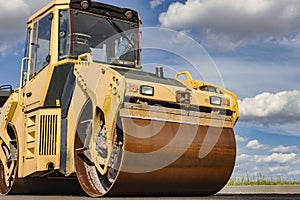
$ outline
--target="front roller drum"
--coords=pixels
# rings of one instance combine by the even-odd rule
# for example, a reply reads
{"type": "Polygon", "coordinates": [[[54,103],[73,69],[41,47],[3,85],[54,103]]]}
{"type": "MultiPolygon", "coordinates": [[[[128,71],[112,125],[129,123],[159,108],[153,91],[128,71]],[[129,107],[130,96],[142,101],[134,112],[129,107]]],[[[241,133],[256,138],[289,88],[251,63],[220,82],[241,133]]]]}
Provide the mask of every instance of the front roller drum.
{"type": "Polygon", "coordinates": [[[89,144],[91,140],[92,130],[98,130],[96,136],[103,139],[95,140],[99,157],[105,157],[108,141],[106,138],[104,115],[98,124],[92,115],[93,111],[91,103],[87,103],[84,107],[78,124],[77,133],[75,141],[75,166],[78,179],[82,187],[88,195],[92,196],[115,195],[208,195],[215,194],[225,186],[231,175],[234,167],[236,154],[236,144],[234,134],[232,128],[220,128],[170,122],[141,119],[123,118],[118,123],[115,128],[115,140],[113,141],[115,152],[111,154],[109,169],[105,174],[101,173],[92,158],[89,144]]]}
{"type": "Polygon", "coordinates": [[[192,125],[190,124],[182,124],[171,122],[164,122],[151,120],[123,118],[122,122],[124,133],[124,155],[120,174],[116,183],[109,194],[118,195],[211,195],[216,193],[222,189],[228,181],[234,168],[236,153],[236,144],[233,129],[192,125]]]}

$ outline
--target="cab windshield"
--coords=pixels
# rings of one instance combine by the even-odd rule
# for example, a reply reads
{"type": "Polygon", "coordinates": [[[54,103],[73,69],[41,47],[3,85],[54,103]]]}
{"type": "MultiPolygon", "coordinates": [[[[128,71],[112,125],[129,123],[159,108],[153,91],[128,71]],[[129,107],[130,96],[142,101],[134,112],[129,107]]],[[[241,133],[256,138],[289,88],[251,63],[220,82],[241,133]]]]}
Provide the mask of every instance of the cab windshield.
{"type": "Polygon", "coordinates": [[[67,58],[77,58],[79,55],[90,52],[95,62],[99,62],[130,67],[136,67],[140,65],[139,56],[139,30],[138,32],[139,25],[131,22],[125,22],[107,17],[99,16],[71,10],[60,11],[59,50],[59,59],[61,60],[67,58]]]}

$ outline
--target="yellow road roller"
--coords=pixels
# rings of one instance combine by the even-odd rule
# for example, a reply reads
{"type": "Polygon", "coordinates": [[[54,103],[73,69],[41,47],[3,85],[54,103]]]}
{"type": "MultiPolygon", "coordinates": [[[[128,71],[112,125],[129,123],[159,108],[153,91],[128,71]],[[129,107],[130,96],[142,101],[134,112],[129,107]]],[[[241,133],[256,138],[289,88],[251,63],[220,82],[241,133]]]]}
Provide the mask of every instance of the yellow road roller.
{"type": "Polygon", "coordinates": [[[54,0],[29,19],[28,24],[25,55],[22,59],[19,88],[15,89],[8,85],[0,86],[0,193],[4,195],[12,193],[24,193],[69,191],[73,194],[83,191],[89,196],[96,197],[107,195],[209,195],[214,194],[224,187],[231,175],[234,167],[236,155],[236,144],[233,129],[239,117],[237,97],[229,91],[218,86],[202,81],[194,80],[188,71],[178,72],[174,78],[164,77],[163,70],[160,66],[152,73],[143,71],[141,63],[140,31],[141,19],[135,10],[87,0],[54,0]]]}

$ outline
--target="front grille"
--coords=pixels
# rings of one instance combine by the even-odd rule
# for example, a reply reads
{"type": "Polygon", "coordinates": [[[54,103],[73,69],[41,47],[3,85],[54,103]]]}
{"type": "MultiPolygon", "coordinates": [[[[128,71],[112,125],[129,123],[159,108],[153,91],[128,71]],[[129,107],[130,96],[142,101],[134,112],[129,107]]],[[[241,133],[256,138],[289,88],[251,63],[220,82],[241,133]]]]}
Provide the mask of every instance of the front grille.
{"type": "Polygon", "coordinates": [[[39,151],[39,155],[56,155],[57,151],[57,145],[58,125],[58,115],[40,115],[40,132],[39,151]]]}

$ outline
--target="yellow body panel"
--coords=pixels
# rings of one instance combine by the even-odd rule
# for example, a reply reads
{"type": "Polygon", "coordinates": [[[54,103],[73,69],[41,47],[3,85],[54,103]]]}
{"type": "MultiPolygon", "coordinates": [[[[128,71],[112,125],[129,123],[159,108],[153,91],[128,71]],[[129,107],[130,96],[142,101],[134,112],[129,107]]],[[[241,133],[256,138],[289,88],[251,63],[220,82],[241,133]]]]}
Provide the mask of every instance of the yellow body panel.
{"type": "Polygon", "coordinates": [[[23,161],[22,168],[20,165],[19,177],[25,177],[35,172],[40,171],[45,171],[51,168],[55,169],[59,169],[60,165],[60,145],[61,123],[61,109],[43,109],[36,111],[32,112],[27,115],[25,115],[26,119],[25,132],[25,148],[22,161],[23,161]]]}
{"type": "Polygon", "coordinates": [[[0,133],[2,133],[1,140],[5,142],[4,143],[8,144],[10,140],[10,139],[7,134],[7,128],[8,124],[12,119],[14,117],[15,113],[18,103],[18,95],[17,93],[13,93],[8,99],[5,104],[0,114],[0,133]]]}
{"type": "Polygon", "coordinates": [[[230,105],[224,106],[216,106],[222,108],[226,107],[234,112],[234,120],[233,118],[234,123],[233,125],[235,124],[239,117],[238,100],[237,96],[228,90],[210,83],[193,79],[189,72],[185,71],[181,72],[178,72],[175,77],[178,81],[182,82],[185,85],[193,90],[194,90],[192,100],[193,104],[207,105],[210,106],[210,102],[209,97],[212,96],[216,96],[223,97],[230,100],[230,105]],[[205,92],[200,90],[201,86],[202,88],[204,86],[210,86],[216,88],[223,93],[221,94],[217,94],[210,92],[205,92]],[[179,75],[180,77],[181,75],[185,75],[185,79],[179,79],[179,75]]]}
{"type": "MultiPolygon", "coordinates": [[[[107,136],[108,140],[112,143],[114,137],[113,132],[116,122],[119,110],[123,101],[125,90],[125,78],[115,71],[111,69],[108,65],[102,65],[92,62],[90,58],[89,61],[82,61],[76,62],[75,67],[74,73],[77,78],[77,84],[73,95],[77,97],[71,102],[69,116],[69,124],[70,131],[68,135],[68,141],[74,141],[75,139],[76,130],[71,127],[76,127],[81,113],[80,114],[81,109],[84,105],[88,99],[91,99],[93,107],[98,108],[102,111],[105,117],[107,136]],[[96,95],[101,94],[103,95],[96,95]]],[[[69,142],[68,146],[67,165],[66,174],[70,174],[74,172],[74,160],[69,158],[73,158],[74,156],[72,152],[73,148],[73,144],[69,142]]],[[[108,159],[99,161],[98,166],[100,163],[108,163],[108,159]]],[[[96,152],[92,152],[92,156],[96,158],[96,152]]],[[[108,169],[98,169],[104,173],[108,169]]],[[[97,115],[96,110],[94,110],[94,118],[97,115]]],[[[92,139],[90,144],[96,144],[92,139]]],[[[111,153],[112,149],[109,148],[108,152],[111,153]]],[[[96,133],[96,129],[92,132],[96,133]]],[[[94,138],[96,137],[94,136],[91,137],[94,138]]]]}

